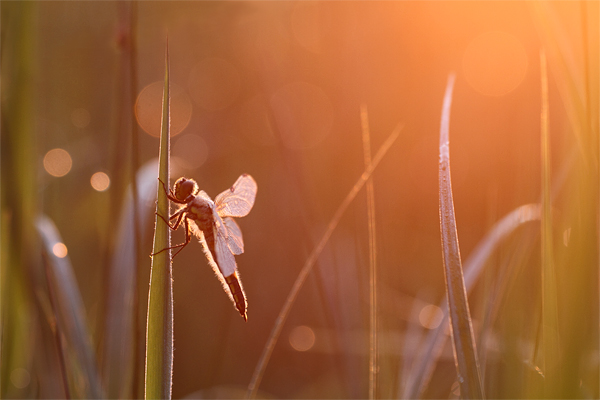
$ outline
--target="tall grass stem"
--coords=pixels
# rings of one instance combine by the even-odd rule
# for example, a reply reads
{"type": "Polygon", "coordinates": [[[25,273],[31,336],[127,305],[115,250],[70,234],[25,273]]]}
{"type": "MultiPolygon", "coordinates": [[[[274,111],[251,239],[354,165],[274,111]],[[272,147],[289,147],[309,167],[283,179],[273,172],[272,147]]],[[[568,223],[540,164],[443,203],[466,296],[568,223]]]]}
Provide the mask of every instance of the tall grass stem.
{"type": "Polygon", "coordinates": [[[365,170],[338,208],[334,214],[326,230],[320,240],[311,253],[300,272],[279,314],[256,367],[247,391],[247,398],[255,398],[267,365],[284,323],[295,300],[308,275],[336,227],[347,208],[370,177],[377,166],[399,135],[403,125],[398,125],[385,141],[375,156],[370,167],[365,170]]]}
{"type": "MultiPolygon", "coordinates": [[[[375,206],[373,181],[372,176],[366,183],[368,222],[369,250],[369,277],[370,295],[369,299],[370,317],[369,352],[369,399],[375,399],[377,395],[378,350],[377,327],[377,278],[376,255],[376,233],[375,206]]],[[[362,136],[365,170],[371,166],[371,154],[370,133],[367,108],[366,105],[361,105],[361,118],[362,136]]]]}

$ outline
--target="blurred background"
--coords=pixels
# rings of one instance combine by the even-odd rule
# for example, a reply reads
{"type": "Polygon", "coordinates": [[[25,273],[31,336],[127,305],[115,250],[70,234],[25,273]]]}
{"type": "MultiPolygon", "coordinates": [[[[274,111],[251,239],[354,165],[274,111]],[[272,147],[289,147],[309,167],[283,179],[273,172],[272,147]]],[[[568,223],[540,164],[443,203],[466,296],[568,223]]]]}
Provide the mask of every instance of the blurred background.
{"type": "MultiPolygon", "coordinates": [[[[215,278],[196,239],[174,259],[174,341],[173,398],[243,397],[275,320],[303,264],[364,168],[360,116],[361,104],[367,107],[373,155],[399,123],[404,129],[373,175],[377,240],[379,335],[379,397],[400,397],[405,375],[407,331],[435,329],[436,306],[445,296],[439,232],[437,167],[440,115],[446,81],[451,71],[457,74],[450,124],[450,147],[455,208],[462,256],[467,257],[494,223],[518,206],[539,201],[541,188],[540,127],[540,48],[548,48],[552,182],[575,156],[597,166],[598,52],[598,2],[589,2],[263,2],[2,2],[2,202],[3,290],[11,286],[12,273],[32,261],[9,252],[28,253],[27,230],[18,223],[20,215],[45,214],[53,221],[62,239],[53,255],[71,261],[100,375],[110,376],[111,365],[106,363],[111,302],[135,309],[138,328],[123,354],[138,350],[132,376],[117,382],[108,397],[142,397],[145,322],[151,253],[161,103],[167,36],[169,45],[172,99],[172,179],[183,176],[195,179],[212,198],[232,185],[241,173],[250,173],[258,183],[257,202],[249,215],[238,221],[244,235],[245,253],[236,258],[248,301],[248,323],[243,322],[215,278]],[[137,299],[123,300],[110,283],[119,276],[117,248],[136,249],[138,245],[137,299]],[[145,164],[149,171],[139,214],[143,228],[136,232],[123,224],[132,175],[145,164]],[[573,92],[590,111],[586,114],[571,103],[573,92]]],[[[366,195],[362,190],[344,215],[293,306],[264,375],[258,395],[277,398],[365,398],[368,386],[369,258],[366,195]]],[[[40,307],[35,284],[23,284],[22,319],[3,318],[3,397],[64,397],[58,378],[56,343],[31,332],[47,322],[34,311],[40,307]],[[9,342],[19,331],[10,322],[25,327],[19,342],[9,342]]],[[[587,309],[579,316],[580,370],[575,387],[590,397],[598,397],[598,310],[597,231],[592,226],[585,272],[573,280],[561,300],[582,292],[587,309]]],[[[539,284],[539,244],[533,240],[522,272],[516,276],[499,313],[497,329],[519,338],[536,332],[527,317],[539,284]]],[[[469,296],[476,334],[490,307],[486,299],[496,286],[495,272],[514,254],[519,238],[502,246],[489,263],[490,271],[469,296]]],[[[449,397],[456,375],[449,341],[424,397],[449,397]]],[[[512,375],[503,369],[523,359],[498,356],[499,344],[488,358],[491,393],[498,397],[522,396],[501,384],[512,375]]],[[[528,238],[537,234],[539,223],[520,228],[528,238]]],[[[595,222],[597,205],[582,218],[595,222]]],[[[565,221],[556,237],[561,241],[570,224],[565,221]]],[[[173,235],[174,244],[185,240],[182,230],[173,235]]],[[[5,293],[3,313],[14,298],[5,293]]]]}

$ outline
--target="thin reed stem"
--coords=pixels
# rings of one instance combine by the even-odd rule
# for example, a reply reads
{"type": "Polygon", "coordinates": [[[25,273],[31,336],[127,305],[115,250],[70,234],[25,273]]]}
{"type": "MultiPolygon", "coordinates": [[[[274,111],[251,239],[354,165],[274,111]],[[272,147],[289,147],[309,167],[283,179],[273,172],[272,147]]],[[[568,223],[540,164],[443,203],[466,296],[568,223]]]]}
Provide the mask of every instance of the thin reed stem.
{"type": "Polygon", "coordinates": [[[541,80],[541,123],[542,197],[541,242],[542,282],[542,332],[543,354],[542,363],[546,380],[544,395],[548,397],[556,394],[556,387],[560,373],[560,351],[558,329],[558,315],[556,279],[553,252],[553,237],[550,189],[550,154],[549,131],[549,103],[546,58],[545,52],[541,49],[540,54],[541,80]]]}
{"type": "MultiPolygon", "coordinates": [[[[369,359],[369,399],[375,399],[377,395],[378,350],[377,335],[377,279],[376,256],[376,231],[374,190],[373,185],[373,179],[370,177],[366,184],[368,219],[369,247],[369,279],[370,289],[369,306],[370,310],[369,359]]],[[[371,156],[370,133],[367,110],[366,105],[361,105],[361,119],[364,160],[366,169],[371,166],[371,156]]]]}
{"type": "Polygon", "coordinates": [[[386,140],[377,153],[370,167],[365,170],[336,211],[321,239],[311,253],[300,272],[279,314],[256,367],[247,391],[247,398],[254,398],[256,394],[272,352],[280,334],[284,323],[295,300],[308,275],[339,222],[342,216],[359,191],[365,184],[383,157],[397,138],[402,128],[399,124],[386,140]]]}

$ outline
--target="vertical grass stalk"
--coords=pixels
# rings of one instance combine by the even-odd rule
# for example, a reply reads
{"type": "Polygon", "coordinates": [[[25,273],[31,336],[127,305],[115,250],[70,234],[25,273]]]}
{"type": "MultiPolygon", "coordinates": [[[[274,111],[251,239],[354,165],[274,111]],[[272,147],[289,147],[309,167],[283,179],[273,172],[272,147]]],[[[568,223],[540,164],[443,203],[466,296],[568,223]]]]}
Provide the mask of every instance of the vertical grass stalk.
{"type": "Polygon", "coordinates": [[[340,220],[345,211],[368,180],[383,157],[397,138],[401,130],[402,126],[398,125],[383,144],[375,156],[370,166],[365,170],[338,208],[332,218],[326,230],[318,243],[309,256],[301,270],[278,316],[253,374],[247,393],[247,398],[255,398],[267,365],[273,350],[289,312],[301,288],[340,220]]]}
{"type": "MultiPolygon", "coordinates": [[[[173,311],[171,258],[170,243],[170,229],[167,224],[160,216],[168,220],[169,216],[169,202],[162,185],[158,185],[154,240],[149,292],[146,337],[145,394],[146,399],[171,399],[173,354],[173,311]]],[[[170,118],[169,70],[168,41],[166,51],[165,79],[163,96],[159,162],[159,179],[166,184],[169,184],[170,118]]]]}
{"type": "Polygon", "coordinates": [[[451,74],[448,79],[442,113],[440,135],[439,183],[440,203],[440,220],[444,271],[454,354],[461,394],[463,399],[478,398],[483,398],[483,394],[478,361],[464,280],[458,240],[454,210],[451,182],[449,154],[449,123],[450,111],[455,75],[451,74]]]}
{"type": "MultiPolygon", "coordinates": [[[[366,183],[368,218],[369,248],[369,273],[370,292],[369,305],[370,309],[369,360],[369,399],[375,399],[377,394],[378,349],[377,328],[377,280],[376,257],[375,207],[373,181],[372,177],[366,183]]],[[[368,119],[368,115],[366,105],[361,105],[361,118],[362,134],[365,169],[368,169],[371,165],[371,156],[370,133],[368,119]]]]}
{"type": "Polygon", "coordinates": [[[543,353],[542,362],[545,378],[544,396],[549,397],[556,393],[555,388],[560,376],[559,370],[560,362],[560,356],[558,326],[557,290],[553,251],[550,175],[549,113],[547,68],[545,51],[541,50],[540,55],[541,79],[541,145],[542,179],[541,186],[542,190],[541,249],[542,301],[542,345],[543,353]]]}

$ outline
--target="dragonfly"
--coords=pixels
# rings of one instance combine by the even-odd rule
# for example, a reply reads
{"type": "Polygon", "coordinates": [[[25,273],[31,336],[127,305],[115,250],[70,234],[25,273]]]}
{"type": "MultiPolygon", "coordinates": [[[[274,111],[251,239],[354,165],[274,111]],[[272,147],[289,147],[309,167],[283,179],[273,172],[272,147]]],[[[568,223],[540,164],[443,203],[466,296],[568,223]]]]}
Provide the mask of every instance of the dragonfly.
{"type": "Polygon", "coordinates": [[[230,299],[241,316],[247,321],[247,299],[239,275],[234,255],[238,255],[244,253],[244,245],[241,230],[233,218],[245,217],[253,207],[257,191],[257,183],[249,174],[242,174],[231,187],[218,195],[214,201],[204,192],[200,190],[195,180],[182,177],[175,182],[172,189],[168,189],[165,183],[161,181],[167,197],[173,202],[182,205],[177,211],[170,216],[168,221],[163,217],[159,215],[168,225],[173,230],[177,230],[183,222],[185,229],[185,242],[163,250],[179,248],[173,258],[190,243],[192,235],[196,236],[201,243],[209,264],[213,269],[230,299]],[[172,225],[169,221],[175,221],[172,225]]]}

